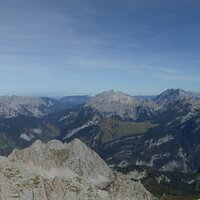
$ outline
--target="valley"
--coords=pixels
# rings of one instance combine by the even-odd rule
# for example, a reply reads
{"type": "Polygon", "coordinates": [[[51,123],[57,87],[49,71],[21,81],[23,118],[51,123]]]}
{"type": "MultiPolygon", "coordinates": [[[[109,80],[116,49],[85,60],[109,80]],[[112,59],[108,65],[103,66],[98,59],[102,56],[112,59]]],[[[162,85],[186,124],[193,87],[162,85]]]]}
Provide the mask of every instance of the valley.
{"type": "Polygon", "coordinates": [[[76,103],[72,104],[73,98],[69,98],[70,104],[68,107],[65,98],[65,103],[60,106],[62,101],[56,100],[51,101],[51,106],[57,110],[47,112],[49,104],[37,107],[35,104],[29,103],[33,100],[26,100],[26,105],[33,113],[21,109],[20,97],[16,99],[19,106],[14,108],[15,116],[11,115],[2,115],[0,121],[0,154],[7,157],[15,148],[22,149],[28,147],[38,139],[46,143],[54,139],[68,143],[77,138],[78,138],[101,156],[110,167],[115,168],[120,168],[121,171],[131,169],[136,170],[140,167],[147,167],[147,174],[146,178],[141,180],[145,187],[154,195],[162,199],[177,199],[181,196],[188,200],[199,197],[200,193],[198,188],[199,180],[198,170],[200,169],[200,163],[199,159],[200,151],[200,128],[199,124],[200,118],[200,99],[192,93],[184,91],[180,89],[170,89],[153,98],[141,98],[137,99],[121,92],[108,91],[89,98],[79,96],[75,99],[76,103]],[[46,111],[38,116],[37,114],[39,109],[46,111]],[[184,176],[186,181],[181,181],[184,176]],[[176,191],[173,187],[177,184],[176,191]],[[166,182],[171,180],[170,184],[166,182]],[[76,100],[81,97],[80,101],[76,100]]]}

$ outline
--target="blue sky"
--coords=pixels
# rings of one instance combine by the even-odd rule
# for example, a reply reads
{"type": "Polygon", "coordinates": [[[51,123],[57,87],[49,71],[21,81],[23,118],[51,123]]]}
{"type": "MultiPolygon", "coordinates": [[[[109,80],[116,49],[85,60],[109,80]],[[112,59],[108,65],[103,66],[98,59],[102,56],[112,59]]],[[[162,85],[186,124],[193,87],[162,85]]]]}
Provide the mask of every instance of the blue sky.
{"type": "Polygon", "coordinates": [[[200,91],[200,0],[194,0],[69,0],[0,0],[0,94],[34,95],[50,95],[95,94],[105,90],[113,89],[131,94],[157,94],[168,88],[182,88],[186,90],[200,91]]]}

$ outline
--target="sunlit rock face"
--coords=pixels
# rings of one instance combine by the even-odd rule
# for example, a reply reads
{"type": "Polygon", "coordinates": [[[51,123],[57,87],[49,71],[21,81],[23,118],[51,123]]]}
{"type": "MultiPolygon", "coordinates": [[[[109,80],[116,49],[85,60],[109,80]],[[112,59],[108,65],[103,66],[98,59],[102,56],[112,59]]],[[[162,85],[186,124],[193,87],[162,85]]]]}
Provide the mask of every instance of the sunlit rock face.
{"type": "Polygon", "coordinates": [[[43,200],[62,200],[60,199],[69,200],[89,200],[93,199],[105,200],[109,199],[118,200],[124,199],[131,200],[149,200],[154,198],[143,186],[140,182],[131,181],[131,175],[123,175],[119,173],[116,173],[108,167],[108,166],[98,155],[79,140],[76,139],[67,144],[54,140],[44,144],[39,140],[32,144],[30,147],[23,150],[14,150],[10,156],[6,157],[0,157],[0,199],[5,200],[21,199],[22,200],[32,199],[43,200]]]}
{"type": "Polygon", "coordinates": [[[37,117],[41,117],[54,111],[62,109],[62,105],[56,100],[51,98],[33,97],[10,96],[9,96],[0,96],[0,117],[3,118],[9,118],[16,117],[21,115],[37,117]]]}
{"type": "Polygon", "coordinates": [[[99,94],[92,98],[87,104],[87,105],[92,107],[105,114],[109,115],[113,115],[117,114],[122,117],[126,115],[133,118],[136,116],[134,116],[133,107],[135,104],[136,103],[132,97],[128,95],[121,92],[114,92],[112,89],[111,91],[107,91],[99,94]]]}

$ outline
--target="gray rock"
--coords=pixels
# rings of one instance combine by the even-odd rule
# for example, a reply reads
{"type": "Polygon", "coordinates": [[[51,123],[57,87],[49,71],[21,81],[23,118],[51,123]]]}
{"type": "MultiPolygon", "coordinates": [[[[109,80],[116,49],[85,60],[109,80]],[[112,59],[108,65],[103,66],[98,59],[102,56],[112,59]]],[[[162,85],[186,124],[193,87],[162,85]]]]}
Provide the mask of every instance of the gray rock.
{"type": "Polygon", "coordinates": [[[108,114],[113,115],[117,114],[123,117],[124,115],[128,115],[132,117],[134,117],[134,115],[133,108],[136,103],[136,101],[134,101],[133,97],[130,96],[121,92],[115,92],[112,90],[110,91],[104,92],[97,95],[92,98],[87,104],[87,105],[92,107],[103,113],[107,113],[108,114]]]}
{"type": "Polygon", "coordinates": [[[9,118],[16,117],[20,115],[23,115],[37,117],[41,117],[56,110],[57,109],[61,109],[61,104],[60,106],[59,102],[54,99],[50,98],[31,97],[11,96],[0,96],[0,117],[9,118]]]}
{"type": "Polygon", "coordinates": [[[14,150],[12,154],[8,157],[0,157],[0,200],[12,200],[16,199],[25,200],[29,199],[32,200],[62,200],[109,200],[107,199],[116,200],[148,200],[155,199],[143,186],[140,182],[135,182],[131,180],[131,174],[125,175],[113,172],[103,160],[98,155],[79,140],[77,139],[67,144],[54,140],[44,144],[38,140],[30,147],[23,150],[14,150]]]}

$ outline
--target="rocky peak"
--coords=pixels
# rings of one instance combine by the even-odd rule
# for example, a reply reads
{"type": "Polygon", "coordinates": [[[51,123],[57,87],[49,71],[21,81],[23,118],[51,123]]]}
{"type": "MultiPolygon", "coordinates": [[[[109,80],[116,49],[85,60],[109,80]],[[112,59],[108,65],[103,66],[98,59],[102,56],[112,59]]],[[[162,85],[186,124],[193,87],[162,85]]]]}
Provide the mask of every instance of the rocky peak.
{"type": "Polygon", "coordinates": [[[128,117],[134,117],[131,115],[134,115],[133,111],[133,107],[137,104],[137,102],[133,97],[121,92],[116,92],[112,90],[111,90],[99,94],[93,97],[93,98],[85,105],[90,106],[96,109],[100,112],[105,113],[112,115],[116,115],[116,114],[122,117],[126,115],[130,116],[128,117]]]}
{"type": "Polygon", "coordinates": [[[169,89],[163,92],[155,98],[155,101],[159,103],[163,103],[177,100],[178,99],[183,99],[191,97],[191,95],[187,92],[181,89],[169,89]]]}
{"type": "Polygon", "coordinates": [[[144,187],[140,182],[133,181],[133,176],[125,175],[116,172],[114,173],[109,167],[98,155],[79,140],[76,139],[69,143],[63,143],[56,140],[51,141],[45,144],[38,140],[29,147],[23,150],[14,150],[12,154],[8,157],[0,157],[0,199],[5,199],[9,200],[18,199],[24,200],[29,199],[35,200],[33,199],[41,200],[45,199],[54,200],[56,199],[61,200],[75,200],[82,199],[87,200],[92,199],[103,200],[112,199],[119,200],[123,199],[132,200],[136,199],[147,200],[151,200],[155,199],[144,187]]]}
{"type": "Polygon", "coordinates": [[[69,143],[63,143],[54,139],[46,144],[43,144],[39,139],[35,142],[29,147],[23,150],[19,150],[15,149],[9,156],[9,159],[12,161],[23,163],[30,166],[36,167],[36,166],[49,171],[55,170],[64,172],[70,170],[81,176],[86,177],[100,186],[104,187],[113,179],[114,175],[111,170],[107,165],[95,152],[90,149],[83,143],[79,139],[75,139],[69,143]]]}
{"type": "Polygon", "coordinates": [[[134,100],[132,96],[129,95],[122,92],[116,92],[113,90],[109,90],[111,91],[106,91],[99,94],[98,94],[92,98],[90,102],[92,103],[99,102],[105,102],[112,103],[116,102],[126,104],[134,104],[134,100]]]}
{"type": "Polygon", "coordinates": [[[10,118],[15,117],[22,115],[37,117],[41,117],[54,111],[57,109],[57,110],[61,109],[61,106],[57,100],[50,98],[36,97],[32,97],[12,96],[0,96],[0,117],[6,118],[10,118]]]}

